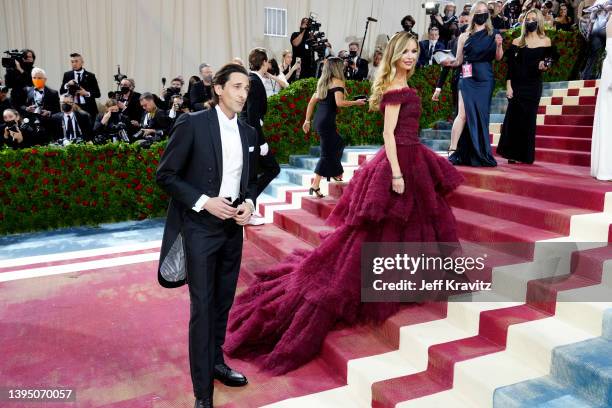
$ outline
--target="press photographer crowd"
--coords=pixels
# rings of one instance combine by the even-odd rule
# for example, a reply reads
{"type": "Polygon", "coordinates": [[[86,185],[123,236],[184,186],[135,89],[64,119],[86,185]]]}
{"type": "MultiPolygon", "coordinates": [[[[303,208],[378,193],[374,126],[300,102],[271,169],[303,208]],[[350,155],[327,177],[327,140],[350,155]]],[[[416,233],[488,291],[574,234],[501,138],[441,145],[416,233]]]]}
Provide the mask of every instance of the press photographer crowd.
{"type": "MultiPolygon", "coordinates": [[[[65,72],[58,90],[51,89],[47,84],[47,75],[44,69],[35,65],[36,55],[32,49],[6,51],[1,63],[6,72],[0,84],[0,144],[10,148],[22,148],[48,144],[60,146],[75,143],[89,143],[102,144],[110,142],[138,143],[146,147],[167,137],[176,119],[186,112],[210,109],[212,105],[214,68],[203,62],[199,67],[199,76],[194,75],[186,82],[180,75],[171,79],[161,78],[161,92],[136,92],[136,81],[118,71],[114,78],[118,89],[106,93],[103,101],[95,74],[86,69],[84,56],[76,52],[69,55],[70,69],[65,72]]],[[[264,86],[267,97],[276,94],[299,79],[321,76],[323,65],[328,58],[335,56],[343,60],[343,79],[372,81],[382,58],[382,49],[377,47],[367,58],[362,55],[363,43],[350,42],[345,49],[335,52],[317,20],[311,16],[301,19],[299,30],[291,35],[287,50],[281,53],[279,61],[266,54],[264,69],[253,63],[251,56],[246,64],[239,58],[232,60],[257,73],[264,86]]],[[[523,24],[526,15],[533,9],[540,9],[545,29],[574,30],[581,29],[583,11],[594,4],[596,0],[513,0],[503,1],[499,0],[487,2],[492,27],[501,32],[523,24]]],[[[456,55],[458,38],[469,26],[471,5],[467,4],[460,10],[451,2],[430,2],[423,5],[429,18],[427,38],[419,42],[420,50],[418,66],[438,64],[434,55],[437,51],[450,50],[456,55]]],[[[590,50],[585,68],[581,74],[584,79],[596,78],[594,67],[600,49],[605,46],[605,29],[602,34],[590,35],[590,50]]],[[[408,14],[399,21],[403,30],[414,34],[415,19],[408,14]]],[[[452,67],[443,67],[439,85],[440,89],[452,67]]],[[[369,17],[368,24],[377,20],[369,17]]]]}

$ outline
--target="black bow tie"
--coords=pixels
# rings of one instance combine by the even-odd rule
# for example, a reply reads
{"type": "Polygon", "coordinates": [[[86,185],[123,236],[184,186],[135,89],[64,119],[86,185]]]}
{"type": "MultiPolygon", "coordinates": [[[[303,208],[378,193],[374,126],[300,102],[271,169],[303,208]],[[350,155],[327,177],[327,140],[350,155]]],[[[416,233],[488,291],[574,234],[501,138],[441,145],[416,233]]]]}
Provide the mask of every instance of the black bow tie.
{"type": "Polygon", "coordinates": [[[39,94],[43,94],[44,90],[35,89],[35,91],[39,93],[39,94]]]}

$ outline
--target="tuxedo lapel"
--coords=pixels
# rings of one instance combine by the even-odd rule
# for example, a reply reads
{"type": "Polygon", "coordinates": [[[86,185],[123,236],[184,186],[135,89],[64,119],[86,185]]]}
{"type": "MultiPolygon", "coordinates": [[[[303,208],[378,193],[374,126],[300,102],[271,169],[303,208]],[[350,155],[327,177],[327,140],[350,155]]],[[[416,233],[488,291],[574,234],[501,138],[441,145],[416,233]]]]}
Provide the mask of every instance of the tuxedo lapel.
{"type": "Polygon", "coordinates": [[[216,109],[211,109],[208,111],[209,119],[209,127],[211,140],[213,147],[218,167],[219,177],[220,179],[223,174],[223,167],[222,152],[221,137],[219,121],[216,109]]]}

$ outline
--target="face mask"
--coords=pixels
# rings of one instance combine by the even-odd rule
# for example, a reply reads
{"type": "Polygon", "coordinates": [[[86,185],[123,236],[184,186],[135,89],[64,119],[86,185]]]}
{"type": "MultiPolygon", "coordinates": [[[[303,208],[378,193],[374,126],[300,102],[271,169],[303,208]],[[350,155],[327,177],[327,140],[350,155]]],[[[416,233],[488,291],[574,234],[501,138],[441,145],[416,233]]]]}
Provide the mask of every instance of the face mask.
{"type": "Polygon", "coordinates": [[[32,79],[33,84],[35,88],[40,89],[44,87],[46,82],[46,80],[44,79],[32,79]]]}
{"type": "Polygon", "coordinates": [[[173,88],[173,92],[177,94],[180,93],[181,89],[180,87],[173,87],[172,90],[173,88]]]}
{"type": "Polygon", "coordinates": [[[67,103],[62,103],[61,107],[63,112],[67,113],[71,111],[72,109],[72,105],[67,103]]]}
{"type": "Polygon", "coordinates": [[[12,120],[10,121],[6,121],[5,124],[7,128],[10,127],[14,126],[16,123],[16,121],[12,120]]]}
{"type": "Polygon", "coordinates": [[[467,28],[468,24],[460,24],[458,28],[461,33],[465,32],[466,28],[467,28]]]}
{"type": "Polygon", "coordinates": [[[126,86],[122,86],[120,89],[122,93],[122,94],[126,94],[130,91],[130,87],[126,86]]]}
{"type": "Polygon", "coordinates": [[[119,116],[119,112],[111,112],[111,117],[114,118],[118,117],[119,116]]]}
{"type": "Polygon", "coordinates": [[[203,76],[203,81],[210,83],[212,83],[213,77],[212,75],[205,75],[207,76],[203,76]]]}
{"type": "Polygon", "coordinates": [[[401,27],[403,27],[404,31],[411,31],[413,27],[411,24],[405,24],[401,27]]]}
{"type": "Polygon", "coordinates": [[[350,51],[349,54],[350,57],[353,58],[357,56],[357,51],[350,51]]]}
{"type": "Polygon", "coordinates": [[[526,24],[526,27],[527,31],[532,32],[536,31],[538,27],[538,23],[535,21],[531,21],[526,24]]]}
{"type": "Polygon", "coordinates": [[[489,13],[477,13],[479,14],[475,14],[473,18],[476,25],[481,25],[485,24],[489,17],[489,13]]]}

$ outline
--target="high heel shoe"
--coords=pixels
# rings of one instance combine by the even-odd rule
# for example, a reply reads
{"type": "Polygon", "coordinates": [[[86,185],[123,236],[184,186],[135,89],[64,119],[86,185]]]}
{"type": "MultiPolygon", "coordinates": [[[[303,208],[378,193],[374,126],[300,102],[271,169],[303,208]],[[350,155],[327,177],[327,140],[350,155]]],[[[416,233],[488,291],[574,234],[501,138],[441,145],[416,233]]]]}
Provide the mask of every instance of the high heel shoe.
{"type": "Polygon", "coordinates": [[[325,196],[320,192],[320,188],[315,189],[312,187],[310,187],[309,191],[309,195],[311,195],[315,194],[317,197],[318,198],[322,198],[325,196]]]}
{"type": "Polygon", "coordinates": [[[337,182],[343,182],[343,180],[342,176],[333,176],[332,178],[337,182]]]}

